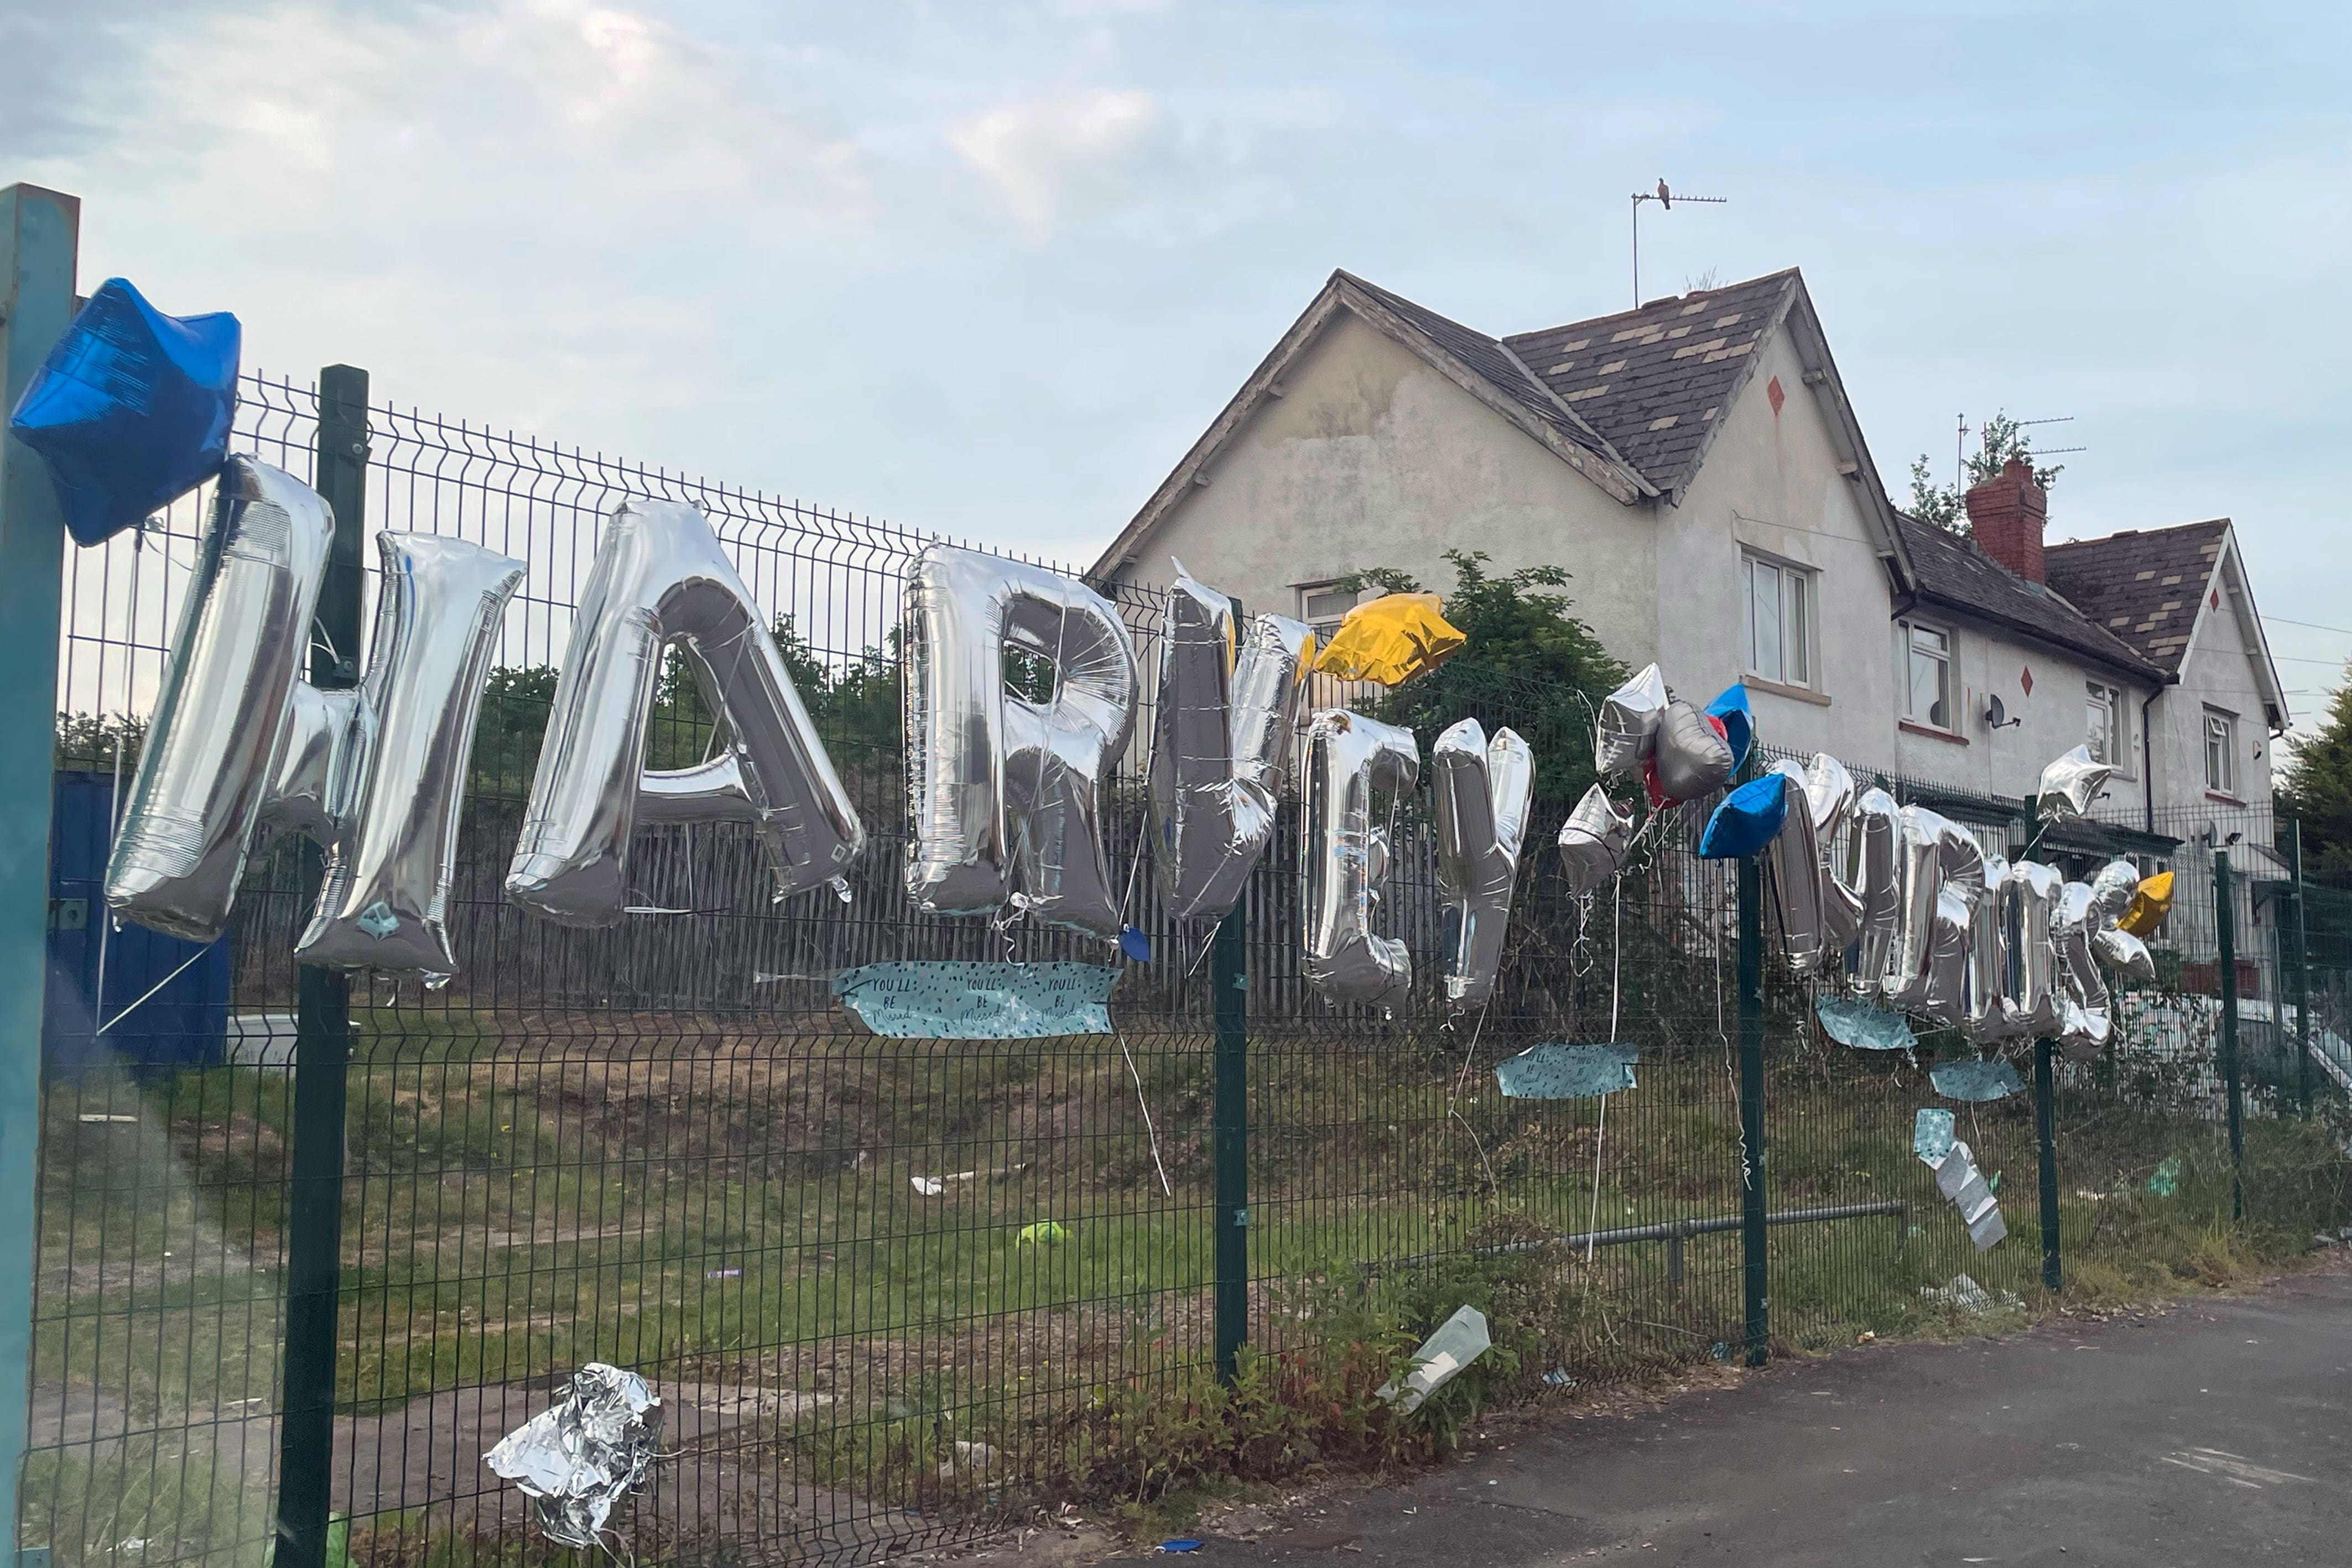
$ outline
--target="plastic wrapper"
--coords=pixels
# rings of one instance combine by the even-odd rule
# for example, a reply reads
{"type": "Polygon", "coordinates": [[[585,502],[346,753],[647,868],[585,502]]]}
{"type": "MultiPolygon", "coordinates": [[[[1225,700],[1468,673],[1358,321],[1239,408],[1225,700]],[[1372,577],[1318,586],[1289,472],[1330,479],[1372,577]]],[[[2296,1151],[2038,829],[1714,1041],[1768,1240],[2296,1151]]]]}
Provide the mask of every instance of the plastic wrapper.
{"type": "Polygon", "coordinates": [[[565,1398],[502,1439],[482,1457],[485,1464],[531,1499],[544,1535],[560,1545],[584,1549],[600,1547],[613,1507],[640,1486],[657,1454],[661,1404],[637,1375],[604,1363],[590,1363],[574,1372],[565,1398]]]}
{"type": "Polygon", "coordinates": [[[745,822],[755,830],[780,897],[830,883],[845,888],[844,871],[866,845],[865,830],[796,690],[767,622],[700,512],[685,504],[629,498],[607,517],[571,631],[525,818],[504,889],[516,904],[566,925],[596,928],[619,923],[629,904],[630,847],[635,828],[655,823],[745,822]],[[648,771],[643,763],[665,652],[675,648],[723,727],[727,743],[719,754],[694,768],[648,771]]]}
{"type": "Polygon", "coordinates": [[[1302,658],[1313,634],[1302,622],[1262,615],[1237,629],[1231,600],[1184,574],[1181,565],[1165,603],[1160,686],[1150,755],[1151,843],[1163,906],[1179,918],[1216,918],[1229,912],[1275,831],[1276,797],[1304,687],[1302,658]]]}
{"type": "Polygon", "coordinates": [[[1434,742],[1432,761],[1439,880],[1455,935],[1444,976],[1448,1000],[1458,1010],[1479,1006],[1491,995],[1501,960],[1531,798],[1533,765],[1528,744],[1510,728],[1499,729],[1490,742],[1475,717],[1450,726],[1434,742]]]}
{"type": "Polygon", "coordinates": [[[1317,712],[1310,725],[1305,761],[1305,819],[1302,837],[1305,977],[1317,994],[1334,1003],[1389,1003],[1402,996],[1411,982],[1411,956],[1404,942],[1375,933],[1375,912],[1385,887],[1391,856],[1388,829],[1372,815],[1375,791],[1393,796],[1412,787],[1419,772],[1418,744],[1411,731],[1340,710],[1317,712]]]}
{"type": "Polygon", "coordinates": [[[1596,728],[1595,764],[1599,773],[1639,777],[1649,756],[1668,702],[1665,683],[1657,664],[1652,664],[1603,700],[1596,728]]]}
{"type": "Polygon", "coordinates": [[[1477,1309],[1465,1304],[1429,1336],[1414,1353],[1412,1369],[1403,1378],[1385,1384],[1374,1396],[1396,1405],[1402,1414],[1411,1414],[1430,1396],[1486,1353],[1491,1344],[1486,1319],[1477,1309]]]}
{"type": "Polygon", "coordinates": [[[917,558],[908,579],[908,765],[915,839],[906,874],[914,907],[929,915],[996,916],[1012,905],[1042,923],[1114,939],[1123,925],[1100,834],[1100,792],[1130,735],[1138,697],[1138,672],[1130,641],[1113,606],[1085,584],[1050,570],[970,550],[934,544],[917,558]],[[1007,653],[1045,661],[1055,672],[1052,699],[1039,702],[1006,691],[1007,653]]]}
{"type": "Polygon", "coordinates": [[[157,310],[125,279],[112,277],[89,298],[26,383],[10,419],[10,430],[45,460],[68,532],[86,547],[137,525],[222,469],[234,419],[241,332],[236,317],[222,312],[177,319],[157,310]]]}
{"type": "Polygon", "coordinates": [[[1438,666],[1465,646],[1465,635],[1444,620],[1440,597],[1432,593],[1391,593],[1351,609],[1317,659],[1316,671],[1347,680],[1362,680],[1393,687],[1438,666]]]}

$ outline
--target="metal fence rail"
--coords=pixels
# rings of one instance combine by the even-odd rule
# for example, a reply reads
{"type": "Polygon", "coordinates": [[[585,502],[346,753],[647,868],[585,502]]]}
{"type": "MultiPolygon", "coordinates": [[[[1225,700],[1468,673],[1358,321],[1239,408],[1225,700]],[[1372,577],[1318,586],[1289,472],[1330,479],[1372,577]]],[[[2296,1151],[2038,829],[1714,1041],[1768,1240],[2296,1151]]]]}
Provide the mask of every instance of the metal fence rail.
{"type": "MultiPolygon", "coordinates": [[[[1131,747],[1106,803],[1107,837],[1153,957],[1125,971],[1109,1038],[936,1045],[874,1039],[833,1004],[832,972],[880,958],[1106,958],[1086,937],[917,915],[906,904],[897,635],[903,574],[924,539],[884,525],[388,407],[368,408],[358,448],[309,388],[249,379],[238,444],[299,475],[349,462],[368,525],[460,536],[527,559],[481,719],[451,918],[464,969],[444,990],[355,977],[347,1015],[290,961],[305,852],[274,841],[252,864],[215,991],[139,995],[184,955],[102,919],[94,885],[185,591],[204,498],[68,561],[58,765],[88,840],[54,874],[86,925],[53,933],[25,1538],[75,1563],[251,1558],[287,1523],[280,1563],[457,1561],[536,1552],[520,1500],[478,1459],[592,1358],[638,1369],[664,1397],[668,1457],[617,1526],[639,1557],[868,1560],[973,1535],[1050,1498],[1159,1485],[1140,1453],[1157,1403],[1192,1398],[1247,1344],[1304,1353],[1371,1313],[1400,1333],[1477,1295],[1513,1338],[1496,1396],[1899,1328],[1940,1310],[1920,1294],[1966,1269],[1993,1293],[2040,1289],[2046,1212],[2087,1259],[2168,1159],[2183,1204],[2210,1201],[2221,1128],[2247,1112],[2252,1223],[2293,1224],[2342,1197],[2342,1156],[2279,1158],[2281,1113],[2330,1104],[2335,1076],[2304,1087],[2293,1028],[2347,1032],[2352,893],[2309,916],[2311,960],[2273,936],[2305,892],[2241,877],[2233,939],[2213,917],[2212,849],[2189,830],[2126,832],[2131,852],[2183,866],[2163,988],[2129,998],[2123,1040],[2098,1061],[2060,1064],[2048,1091],[2064,1178],[2043,1188],[2031,1095],[1963,1110],[1965,1134],[2003,1187],[2012,1241],[1979,1258],[1909,1151],[1929,1061],[1967,1048],[1932,1036],[1915,1055],[1848,1051],[1812,1022],[1813,983],[1786,972],[1762,894],[1691,852],[1688,823],[1655,835],[1613,892],[1576,899],[1548,849],[1580,782],[1567,763],[1543,775],[1496,1000],[1457,1021],[1436,1000],[1444,922],[1425,811],[1399,801],[1387,918],[1413,948],[1419,989],[1394,1015],[1319,1003],[1299,976],[1296,807],[1222,934],[1164,920],[1141,841],[1143,747],[1131,747]],[[874,836],[845,906],[823,894],[772,905],[737,829],[647,829],[636,916],[616,932],[574,932],[530,918],[499,896],[571,617],[604,512],[631,495],[704,508],[784,637],[812,710],[874,836]],[[1598,1101],[1504,1101],[1493,1065],[1530,1042],[1614,1040],[1641,1047],[1639,1091],[1598,1101]],[[2271,1041],[2234,1095],[2221,1079],[2221,986],[2255,967],[2229,1022],[2271,1041]],[[2291,1026],[2279,999],[2289,960],[2313,998],[2291,1026]]],[[[1466,715],[1520,729],[1542,759],[1589,757],[1591,715],[1575,694],[1464,663],[1391,712],[1426,729],[1466,715]]],[[[698,759],[712,730],[689,688],[666,685],[649,754],[659,766],[698,759]]],[[[2018,802],[1958,800],[1924,780],[1889,785],[1968,811],[1981,834],[2021,829],[2018,802]]],[[[1155,664],[1156,601],[1121,591],[1146,669],[1155,664]]],[[[1385,1349],[1347,1375],[1376,1384],[1385,1349]]],[[[2115,852],[2095,831],[2068,853],[2115,852]]]]}

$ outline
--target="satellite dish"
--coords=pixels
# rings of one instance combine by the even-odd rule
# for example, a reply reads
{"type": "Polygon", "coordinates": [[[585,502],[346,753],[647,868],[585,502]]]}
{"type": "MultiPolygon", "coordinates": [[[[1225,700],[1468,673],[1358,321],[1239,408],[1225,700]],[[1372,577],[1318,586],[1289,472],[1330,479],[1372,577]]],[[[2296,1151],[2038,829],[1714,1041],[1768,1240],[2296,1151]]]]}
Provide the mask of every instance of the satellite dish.
{"type": "Polygon", "coordinates": [[[2023,720],[2008,718],[2002,699],[1996,694],[1988,695],[1986,706],[1985,719],[1988,727],[1993,730],[2021,725],[2023,720]]]}

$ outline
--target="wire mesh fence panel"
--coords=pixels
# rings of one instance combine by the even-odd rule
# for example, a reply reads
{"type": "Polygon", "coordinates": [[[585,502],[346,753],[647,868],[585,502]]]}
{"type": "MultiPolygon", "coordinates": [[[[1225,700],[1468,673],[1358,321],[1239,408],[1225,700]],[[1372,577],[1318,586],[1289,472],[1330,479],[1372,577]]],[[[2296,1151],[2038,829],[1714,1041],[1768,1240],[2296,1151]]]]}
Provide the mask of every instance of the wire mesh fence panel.
{"type": "MultiPolygon", "coordinates": [[[[442,987],[354,977],[330,1491],[346,1558],[389,1563],[541,1552],[523,1499],[480,1461],[592,1360],[637,1371],[662,1398],[662,1459],[613,1521],[615,1543],[662,1559],[867,1561],[969,1537],[1062,1497],[1145,1499],[1181,1473],[1214,1393],[1217,1157],[1213,925],[1168,916],[1145,835],[1161,606],[1150,591],[1118,591],[1143,674],[1144,711],[1101,802],[1112,879],[1150,958],[1066,931],[920,914],[908,897],[901,595],[924,537],[861,519],[390,407],[371,410],[367,523],[469,540],[528,562],[485,687],[446,912],[458,971],[442,987]],[[575,929],[530,915],[503,893],[602,518],[629,497],[688,502],[708,516],[763,614],[871,838],[845,883],[777,901],[750,827],[674,822],[638,831],[621,924],[575,929]],[[868,1033],[833,995],[844,968],[944,959],[1120,963],[1107,1034],[1016,1041],[908,1041],[868,1033]]],[[[1694,851],[1700,807],[1659,813],[1614,881],[1578,894],[1551,844],[1592,773],[1591,699],[1554,681],[1476,664],[1477,652],[1391,694],[1316,676],[1312,697],[1412,728],[1423,750],[1460,719],[1518,730],[1538,761],[1508,938],[1493,1000],[1456,1016],[1442,985],[1453,944],[1427,779],[1373,805],[1389,858],[1378,922],[1412,954],[1413,986],[1391,1009],[1329,1006],[1308,986],[1302,941],[1303,813],[1286,800],[1245,902],[1248,1385],[1310,1428],[1307,1383],[1368,1410],[1402,1347],[1465,1301],[1487,1311],[1497,1339],[1483,1396],[1521,1396],[1734,1355],[1745,1333],[1735,878],[1694,851]],[[1602,1096],[1506,1098],[1496,1066],[1536,1045],[1629,1048],[1634,1084],[1602,1096]]],[[[265,836],[220,945],[179,944],[106,919],[100,885],[203,538],[201,494],[136,533],[70,557],[59,706],[57,859],[26,1538],[74,1563],[250,1558],[272,1542],[285,1332],[301,846],[265,836]]],[[[1775,1342],[1805,1351],[1949,1314],[1953,1275],[2028,1297],[2040,1262],[2031,1098],[1955,1105],[1927,1080],[1934,1063],[1977,1054],[1948,1031],[1890,1053],[1833,1044],[1814,1014],[1829,978],[1791,974],[1767,922],[1764,1108],[1775,1342]],[[2011,1241],[1980,1257],[1911,1146],[1915,1114],[1951,1107],[2010,1218],[2011,1241]]],[[[2162,825],[2074,831],[2071,872],[2119,850],[2180,871],[2154,985],[2119,998],[2116,1045],[2060,1071],[2063,1228],[2087,1259],[2130,1247],[2168,1159],[2182,1204],[2216,1190],[2219,942],[2208,848],[2162,825]]],[[[2259,1146],[2297,1082],[2274,877],[2240,882],[2241,1046],[2259,1146]]],[[[2333,1051],[2352,1029],[2352,893],[2307,900],[2312,1019],[2333,1051]]],[[[688,665],[673,661],[656,685],[646,764],[687,768],[719,754],[725,727],[688,665]]],[[[238,446],[307,475],[319,413],[309,389],[248,378],[238,446]]],[[[1880,779],[2011,852],[2033,836],[2021,805],[1880,779]]],[[[2293,1179],[2315,1191],[2341,1173],[2300,1145],[2293,1179]]]]}

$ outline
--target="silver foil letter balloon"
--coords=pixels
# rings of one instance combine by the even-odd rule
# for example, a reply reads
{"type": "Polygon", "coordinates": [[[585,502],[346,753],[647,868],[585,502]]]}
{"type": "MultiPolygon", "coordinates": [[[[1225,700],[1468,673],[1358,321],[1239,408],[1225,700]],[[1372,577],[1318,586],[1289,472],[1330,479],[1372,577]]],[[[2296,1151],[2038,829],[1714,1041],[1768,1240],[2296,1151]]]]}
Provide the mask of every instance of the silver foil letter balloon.
{"type": "Polygon", "coordinates": [[[1499,968],[1531,797],[1533,764],[1528,745],[1514,731],[1502,727],[1489,742],[1475,718],[1465,718],[1443,732],[1433,745],[1432,760],[1440,884],[1449,901],[1457,937],[1444,977],[1449,1000],[1458,1010],[1478,1006],[1489,998],[1499,968]]]}
{"type": "Polygon", "coordinates": [[[1900,809],[1891,794],[1874,787],[1861,793],[1854,804],[1849,880],[1845,883],[1859,911],[1856,957],[1848,980],[1856,994],[1876,997],[1892,963],[1902,916],[1899,847],[1901,840],[1900,809]]]}
{"type": "Polygon", "coordinates": [[[1121,916],[1098,828],[1102,781],[1127,746],[1138,700],[1139,676],[1131,643],[1113,606],[1085,584],[1045,569],[958,548],[933,545],[917,558],[908,579],[908,765],[914,833],[907,875],[909,896],[923,913],[990,916],[1012,904],[1047,924],[1114,938],[1121,916]],[[1051,700],[1036,701],[1007,691],[1004,672],[1008,651],[1049,661],[1055,676],[1051,700]]]}
{"type": "Polygon", "coordinates": [[[1959,1021],[1970,1041],[1983,1045],[2014,1033],[2012,961],[2012,905],[2009,896],[2012,868],[2006,857],[1985,855],[1981,869],[1982,889],[1971,910],[1965,999],[1959,1021]]]}
{"type": "Polygon", "coordinates": [[[1815,755],[1805,768],[1805,793],[1822,863],[1821,883],[1822,940],[1832,954],[1842,954],[1853,944],[1861,930],[1864,900],[1857,883],[1844,873],[1847,841],[1843,837],[1853,816],[1856,791],[1850,772],[1836,758],[1823,751],[1815,755]]]}
{"type": "Polygon", "coordinates": [[[329,852],[324,886],[295,951],[305,961],[435,978],[455,969],[444,915],[483,675],[523,564],[462,541],[400,532],[379,535],[382,573],[368,670],[357,690],[321,692],[299,678],[332,522],[323,500],[288,475],[239,457],[226,466],[109,880],[109,904],[123,917],[194,940],[213,940],[224,926],[256,829],[267,820],[315,838],[329,852]]]}
{"type": "Polygon", "coordinates": [[[1888,999],[1942,1022],[1954,1021],[1963,1005],[1971,915],[1983,886],[1983,852],[1972,835],[1955,822],[1920,806],[1901,808],[1898,862],[1901,885],[1900,916],[1885,989],[1888,999]]]}
{"type": "Polygon", "coordinates": [[[1406,944],[1373,932],[1373,910],[1384,889],[1390,855],[1387,829],[1372,820],[1373,791],[1394,794],[1412,788],[1419,774],[1418,745],[1412,732],[1339,709],[1317,712],[1309,727],[1305,760],[1305,829],[1302,838],[1306,978],[1316,992],[1332,1002],[1379,1002],[1404,992],[1412,975],[1406,944]]]}
{"type": "Polygon", "coordinates": [[[302,685],[280,770],[278,813],[325,841],[329,851],[321,893],[295,951],[298,960],[444,977],[456,968],[446,924],[446,909],[478,712],[508,602],[524,577],[524,564],[457,539],[389,531],[378,536],[381,580],[368,667],[357,691],[324,693],[302,685]],[[324,801],[327,832],[304,821],[324,801]]]}
{"type": "Polygon", "coordinates": [[[184,939],[210,943],[224,931],[272,781],[310,643],[313,616],[334,522],[323,498],[291,476],[243,456],[231,456],[223,470],[106,882],[106,902],[119,916],[184,939]]]}
{"type": "Polygon", "coordinates": [[[504,886],[509,901],[566,925],[604,927],[619,922],[627,903],[630,836],[640,823],[740,821],[753,826],[775,873],[778,897],[838,880],[865,845],[864,828],[791,680],[768,624],[700,511],[684,504],[632,498],[609,516],[572,629],[523,826],[504,886]],[[646,737],[665,649],[675,645],[725,728],[724,752],[694,768],[646,770],[646,737]]]}
{"type": "Polygon", "coordinates": [[[1791,969],[1798,974],[1811,974],[1821,967],[1826,955],[1823,889],[1825,880],[1819,836],[1807,787],[1807,770],[1796,762],[1777,762],[1772,769],[1782,780],[1787,812],[1782,830],[1765,849],[1778,892],[1784,946],[1791,969]]]}
{"type": "Polygon", "coordinates": [[[1273,615],[1257,615],[1237,632],[1232,601],[1181,571],[1166,601],[1150,765],[1151,840],[1163,904],[1179,917],[1219,917],[1229,912],[1274,832],[1276,795],[1304,689],[1305,653],[1314,635],[1304,623],[1273,615]]]}

